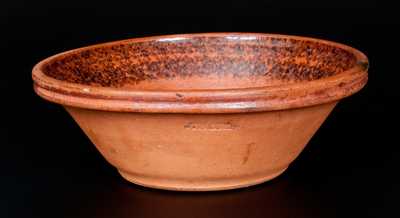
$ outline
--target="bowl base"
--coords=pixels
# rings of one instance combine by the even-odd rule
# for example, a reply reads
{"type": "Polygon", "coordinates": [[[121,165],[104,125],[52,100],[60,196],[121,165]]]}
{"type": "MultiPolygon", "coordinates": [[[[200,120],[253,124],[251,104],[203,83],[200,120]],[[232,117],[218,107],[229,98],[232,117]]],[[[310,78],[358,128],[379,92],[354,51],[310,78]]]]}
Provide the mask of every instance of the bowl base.
{"type": "Polygon", "coordinates": [[[158,189],[177,191],[214,191],[227,190],[247,187],[263,183],[272,179],[273,179],[283,173],[287,168],[287,167],[261,177],[246,179],[240,178],[236,179],[219,181],[205,181],[197,183],[192,182],[188,181],[179,181],[161,180],[157,178],[152,178],[144,177],[120,171],[119,172],[122,177],[128,181],[141,186],[158,189]]]}

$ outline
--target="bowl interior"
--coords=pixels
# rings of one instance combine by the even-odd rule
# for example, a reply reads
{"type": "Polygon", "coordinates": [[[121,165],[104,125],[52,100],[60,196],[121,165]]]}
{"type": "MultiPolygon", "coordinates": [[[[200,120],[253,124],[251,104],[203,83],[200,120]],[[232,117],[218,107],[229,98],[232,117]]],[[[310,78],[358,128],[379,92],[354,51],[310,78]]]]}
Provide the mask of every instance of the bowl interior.
{"type": "Polygon", "coordinates": [[[84,48],[69,52],[55,58],[44,64],[42,70],[46,75],[56,79],[68,82],[93,86],[138,90],[196,90],[250,88],[316,80],[338,74],[352,68],[356,63],[357,59],[354,54],[343,48],[314,40],[273,36],[264,36],[229,35],[221,36],[166,37],[147,40],[129,40],[84,48]]]}

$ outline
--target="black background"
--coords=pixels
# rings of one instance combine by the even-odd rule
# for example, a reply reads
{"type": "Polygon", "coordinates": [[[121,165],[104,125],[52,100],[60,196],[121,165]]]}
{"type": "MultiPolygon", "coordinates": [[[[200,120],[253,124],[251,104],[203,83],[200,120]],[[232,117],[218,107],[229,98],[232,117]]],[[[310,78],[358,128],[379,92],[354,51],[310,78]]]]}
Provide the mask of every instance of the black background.
{"type": "Polygon", "coordinates": [[[0,217],[391,217],[395,216],[400,192],[397,159],[400,153],[398,138],[398,108],[395,103],[399,100],[398,35],[396,31],[400,26],[396,7],[373,1],[232,1],[228,3],[196,1],[177,2],[133,1],[126,2],[112,1],[103,2],[77,1],[25,1],[17,0],[0,3],[1,72],[0,77],[1,108],[0,133],[0,217]],[[97,43],[141,36],[178,33],[205,32],[223,32],[227,31],[281,33],[317,37],[345,43],[363,51],[370,59],[369,82],[365,88],[354,96],[341,101],[299,157],[283,175],[267,183],[241,190],[206,193],[181,193],[148,189],[125,182],[113,167],[106,162],[61,106],[44,101],[33,93],[30,74],[32,66],[45,57],[70,49],[97,43]]]}

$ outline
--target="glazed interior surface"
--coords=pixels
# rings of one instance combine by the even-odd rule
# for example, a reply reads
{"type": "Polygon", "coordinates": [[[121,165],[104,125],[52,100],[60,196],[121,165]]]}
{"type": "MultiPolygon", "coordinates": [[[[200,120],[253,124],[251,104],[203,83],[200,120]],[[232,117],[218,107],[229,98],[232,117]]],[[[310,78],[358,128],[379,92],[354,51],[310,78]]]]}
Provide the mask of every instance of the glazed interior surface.
{"type": "Polygon", "coordinates": [[[153,40],[137,41],[126,41],[87,48],[75,51],[51,60],[43,66],[43,71],[46,75],[56,79],[68,82],[93,86],[140,90],[192,90],[249,88],[316,80],[338,74],[353,67],[356,63],[356,57],[350,52],[344,49],[327,44],[315,41],[283,37],[265,36],[244,36],[205,36],[158,38],[153,40]]]}

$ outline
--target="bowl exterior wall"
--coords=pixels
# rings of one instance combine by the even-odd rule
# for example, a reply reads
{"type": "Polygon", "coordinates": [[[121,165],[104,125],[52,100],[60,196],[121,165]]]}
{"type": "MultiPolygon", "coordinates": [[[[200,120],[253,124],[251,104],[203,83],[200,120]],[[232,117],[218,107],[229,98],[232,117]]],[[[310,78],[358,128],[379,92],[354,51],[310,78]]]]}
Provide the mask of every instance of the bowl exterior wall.
{"type": "Polygon", "coordinates": [[[232,189],[257,184],[271,179],[281,174],[299,154],[335,106],[335,102],[315,106],[286,110],[248,113],[214,114],[171,114],[116,112],[94,110],[71,107],[65,107],[68,111],[109,163],[116,167],[124,178],[134,183],[149,187],[173,190],[199,191],[232,189]]]}

